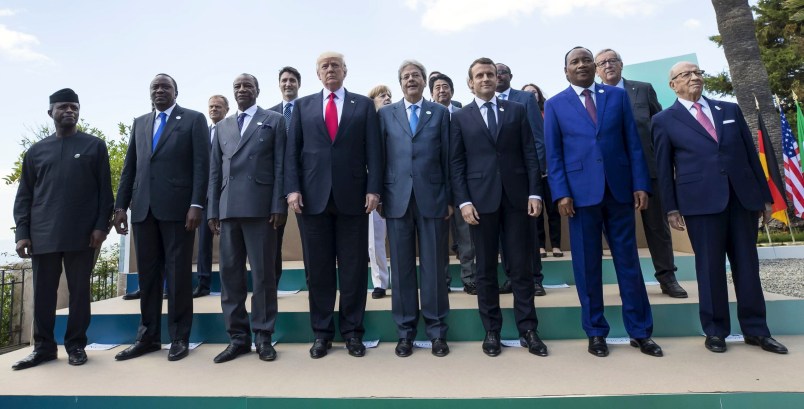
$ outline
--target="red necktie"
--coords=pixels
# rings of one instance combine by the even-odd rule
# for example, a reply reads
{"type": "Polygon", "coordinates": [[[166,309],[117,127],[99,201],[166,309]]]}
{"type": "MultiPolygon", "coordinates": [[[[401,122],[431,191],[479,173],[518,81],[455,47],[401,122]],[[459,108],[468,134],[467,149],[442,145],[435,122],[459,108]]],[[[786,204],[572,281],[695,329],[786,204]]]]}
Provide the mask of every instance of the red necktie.
{"type": "Polygon", "coordinates": [[[334,142],[337,133],[338,127],[338,119],[337,108],[335,104],[335,99],[336,97],[334,93],[331,93],[326,107],[325,114],[325,124],[329,134],[331,141],[334,142]]]}
{"type": "Polygon", "coordinates": [[[712,123],[703,111],[700,103],[696,102],[692,105],[696,110],[696,119],[715,141],[717,142],[718,140],[715,128],[714,128],[712,123]]]}
{"type": "Polygon", "coordinates": [[[597,124],[596,112],[596,108],[593,100],[592,99],[592,95],[590,89],[584,89],[581,94],[585,96],[585,107],[593,122],[593,123],[597,124]]]}

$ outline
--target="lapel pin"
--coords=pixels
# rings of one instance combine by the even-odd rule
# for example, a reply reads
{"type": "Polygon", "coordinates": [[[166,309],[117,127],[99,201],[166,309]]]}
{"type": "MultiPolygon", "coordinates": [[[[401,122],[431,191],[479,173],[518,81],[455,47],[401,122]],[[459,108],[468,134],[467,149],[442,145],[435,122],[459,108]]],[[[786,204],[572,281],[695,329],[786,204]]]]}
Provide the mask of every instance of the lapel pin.
{"type": "Polygon", "coordinates": [[[499,107],[499,111],[502,112],[504,112],[504,108],[503,107],[499,107]]]}
{"type": "Polygon", "coordinates": [[[257,122],[258,127],[259,126],[262,126],[264,124],[261,122],[257,122]]]}
{"type": "Polygon", "coordinates": [[[426,111],[426,113],[427,115],[431,115],[431,111],[427,110],[429,111],[426,111]]]}
{"type": "Polygon", "coordinates": [[[354,104],[356,102],[354,100],[350,100],[350,103],[354,104]]]}
{"type": "Polygon", "coordinates": [[[599,89],[598,92],[598,93],[602,93],[600,94],[604,93],[604,90],[603,89],[599,89]]]}
{"type": "Polygon", "coordinates": [[[721,110],[722,109],[718,106],[715,106],[716,111],[717,110],[721,110]]]}
{"type": "Polygon", "coordinates": [[[75,153],[74,158],[76,158],[76,159],[80,157],[80,154],[76,154],[75,153]]]}
{"type": "Polygon", "coordinates": [[[181,116],[178,116],[174,119],[180,120],[181,118],[181,116]]]}

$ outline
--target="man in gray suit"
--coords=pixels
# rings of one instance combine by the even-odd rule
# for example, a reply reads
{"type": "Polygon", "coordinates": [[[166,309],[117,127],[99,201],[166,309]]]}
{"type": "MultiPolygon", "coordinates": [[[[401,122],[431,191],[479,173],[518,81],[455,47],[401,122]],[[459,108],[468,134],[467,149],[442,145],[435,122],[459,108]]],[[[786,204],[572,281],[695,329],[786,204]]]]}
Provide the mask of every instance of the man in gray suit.
{"type": "Polygon", "coordinates": [[[404,99],[379,110],[382,143],[386,159],[382,209],[387,223],[393,275],[392,286],[392,313],[398,328],[399,341],[395,350],[397,356],[406,357],[412,354],[419,316],[419,297],[416,264],[417,235],[419,254],[419,270],[421,277],[421,310],[428,338],[432,340],[432,355],[443,357],[449,353],[446,337],[448,327],[445,321],[449,310],[448,288],[443,276],[446,251],[447,220],[452,214],[448,172],[449,136],[449,111],[441,105],[426,100],[422,97],[425,86],[426,71],[422,64],[414,60],[404,60],[400,66],[398,76],[404,99]]]}
{"type": "Polygon", "coordinates": [[[127,210],[130,204],[137,259],[141,315],[136,343],[114,357],[118,360],[127,360],[161,349],[161,317],[163,285],[166,277],[168,300],[168,327],[171,343],[168,359],[174,361],[186,357],[193,315],[192,294],[192,260],[195,230],[202,221],[202,210],[206,195],[209,167],[209,149],[207,121],[202,113],[178,106],[175,101],[178,94],[176,81],[167,74],[157,74],[150,84],[150,94],[154,110],[135,119],[119,185],[114,214],[113,223],[118,234],[128,234],[127,210]]]}
{"type": "Polygon", "coordinates": [[[605,84],[625,89],[628,94],[649,172],[653,194],[649,196],[647,209],[641,210],[642,222],[649,249],[655,269],[655,276],[660,285],[662,292],[674,298],[687,298],[688,294],[679,284],[675,276],[676,267],[674,261],[672,242],[666,214],[662,209],[657,179],[657,167],[650,127],[652,117],[663,109],[651,84],[622,78],[622,71],[623,65],[621,57],[615,50],[605,49],[596,53],[595,60],[597,74],[605,84]]]}
{"type": "Polygon", "coordinates": [[[285,223],[287,211],[283,194],[283,171],[286,131],[283,115],[260,108],[256,103],[259,92],[258,80],[252,74],[241,74],[234,80],[233,87],[238,109],[236,114],[221,121],[213,144],[210,170],[209,207],[209,227],[216,234],[220,234],[221,270],[221,303],[230,343],[225,350],[214,358],[215,363],[227,362],[251,351],[251,331],[255,332],[255,342],[260,360],[273,361],[276,357],[276,352],[271,344],[277,313],[277,290],[275,272],[277,229],[285,223]],[[251,271],[253,288],[250,326],[245,303],[247,297],[246,262],[247,256],[251,271]]]}

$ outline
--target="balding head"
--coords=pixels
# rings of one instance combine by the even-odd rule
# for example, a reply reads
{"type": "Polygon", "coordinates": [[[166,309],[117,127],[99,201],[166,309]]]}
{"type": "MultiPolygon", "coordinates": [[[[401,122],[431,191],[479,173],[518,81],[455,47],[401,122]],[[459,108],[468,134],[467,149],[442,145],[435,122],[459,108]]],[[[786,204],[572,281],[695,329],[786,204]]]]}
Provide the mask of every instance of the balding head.
{"type": "Polygon", "coordinates": [[[701,97],[703,90],[703,71],[699,69],[698,65],[694,63],[686,61],[676,63],[670,70],[669,77],[669,85],[674,91],[679,98],[695,102],[701,97]]]}

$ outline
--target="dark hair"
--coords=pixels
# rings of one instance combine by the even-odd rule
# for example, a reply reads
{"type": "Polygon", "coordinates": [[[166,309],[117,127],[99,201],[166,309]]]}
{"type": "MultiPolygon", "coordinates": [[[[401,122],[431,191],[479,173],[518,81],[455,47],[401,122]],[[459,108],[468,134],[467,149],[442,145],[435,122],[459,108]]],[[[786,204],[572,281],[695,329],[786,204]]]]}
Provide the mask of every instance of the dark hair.
{"type": "Polygon", "coordinates": [[[528,87],[530,86],[536,89],[537,93],[536,94],[536,98],[538,102],[541,111],[544,111],[544,104],[546,101],[546,99],[540,87],[532,83],[529,83],[524,85],[521,89],[523,91],[528,87]]]}
{"type": "Polygon", "coordinates": [[[292,74],[296,78],[299,83],[301,83],[301,76],[299,71],[293,67],[287,66],[284,67],[280,69],[278,77],[281,81],[281,75],[287,72],[292,74]]]}
{"type": "Polygon", "coordinates": [[[171,81],[174,87],[174,93],[176,97],[178,94],[178,90],[177,83],[173,77],[165,73],[157,73],[154,78],[158,77],[159,76],[164,76],[168,77],[171,81]]]}
{"type": "Polygon", "coordinates": [[[498,62],[494,65],[498,65],[497,64],[505,66],[507,68],[508,72],[512,77],[512,74],[513,76],[512,71],[508,65],[503,63],[498,62]]]}
{"type": "Polygon", "coordinates": [[[570,53],[577,49],[582,49],[587,51],[590,55],[594,55],[588,48],[580,46],[576,46],[571,49],[565,54],[564,62],[564,66],[566,69],[567,65],[567,59],[570,53]]]}
{"type": "Polygon", "coordinates": [[[485,65],[491,65],[494,67],[495,73],[496,75],[496,66],[494,62],[494,61],[489,58],[483,57],[482,57],[473,61],[468,70],[468,78],[470,78],[471,80],[472,74],[472,68],[476,65],[480,64],[485,65]]]}
{"type": "Polygon", "coordinates": [[[430,77],[428,85],[430,90],[431,90],[431,94],[433,91],[433,87],[436,81],[441,80],[445,81],[450,87],[454,94],[455,90],[452,80],[447,75],[440,73],[439,73],[435,75],[430,77]]]}
{"type": "Polygon", "coordinates": [[[254,82],[257,89],[259,89],[259,84],[257,79],[254,75],[247,73],[243,73],[238,76],[247,76],[251,77],[254,82]]]}

